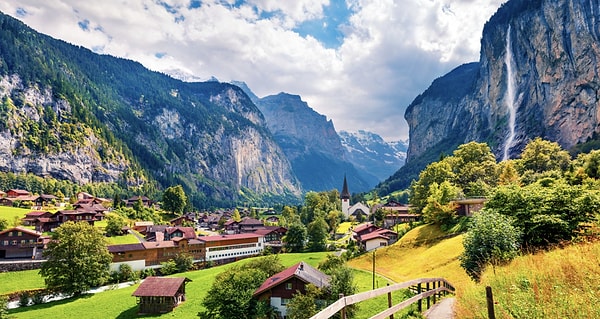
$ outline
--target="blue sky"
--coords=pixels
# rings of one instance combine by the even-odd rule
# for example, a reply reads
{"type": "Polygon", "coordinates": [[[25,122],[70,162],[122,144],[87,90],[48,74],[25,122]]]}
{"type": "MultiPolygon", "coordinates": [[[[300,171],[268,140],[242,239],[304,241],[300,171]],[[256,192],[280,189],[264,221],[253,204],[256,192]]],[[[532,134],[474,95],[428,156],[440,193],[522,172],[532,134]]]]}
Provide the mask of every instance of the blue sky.
{"type": "Polygon", "coordinates": [[[403,117],[405,109],[415,97],[428,87],[431,82],[460,64],[479,60],[479,43],[483,26],[504,0],[477,1],[473,0],[256,0],[114,0],[92,1],[66,0],[2,0],[0,4],[0,11],[13,16],[40,32],[95,51],[138,61],[150,69],[167,73],[186,80],[207,80],[214,77],[224,82],[236,80],[245,82],[259,97],[284,92],[300,95],[313,109],[333,120],[336,129],[354,131],[361,129],[377,133],[388,141],[408,138],[408,127],[403,117]]]}

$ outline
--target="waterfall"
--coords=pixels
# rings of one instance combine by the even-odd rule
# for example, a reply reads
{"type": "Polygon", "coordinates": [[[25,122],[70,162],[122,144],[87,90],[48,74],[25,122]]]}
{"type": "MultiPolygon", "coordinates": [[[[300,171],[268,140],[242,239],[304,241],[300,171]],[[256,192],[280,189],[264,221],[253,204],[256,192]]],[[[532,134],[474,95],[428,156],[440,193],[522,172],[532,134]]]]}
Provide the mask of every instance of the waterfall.
{"type": "Polygon", "coordinates": [[[506,47],[505,62],[507,73],[506,75],[507,79],[507,87],[505,95],[505,102],[509,115],[508,124],[509,132],[504,145],[503,161],[509,159],[509,152],[515,137],[515,121],[516,117],[515,94],[515,86],[513,64],[513,59],[511,41],[511,27],[509,24],[506,36],[506,47]]]}

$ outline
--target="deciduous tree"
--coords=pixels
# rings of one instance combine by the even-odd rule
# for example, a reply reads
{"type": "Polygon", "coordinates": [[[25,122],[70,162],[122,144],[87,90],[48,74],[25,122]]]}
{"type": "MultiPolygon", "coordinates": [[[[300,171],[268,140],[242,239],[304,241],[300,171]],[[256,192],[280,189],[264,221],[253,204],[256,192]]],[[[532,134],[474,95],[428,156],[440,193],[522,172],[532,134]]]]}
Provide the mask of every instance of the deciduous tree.
{"type": "Polygon", "coordinates": [[[289,227],[283,239],[284,244],[286,251],[291,252],[301,252],[304,248],[304,244],[306,240],[307,232],[306,228],[302,223],[296,222],[289,227]]]}
{"type": "Polygon", "coordinates": [[[109,265],[112,260],[112,256],[107,249],[104,237],[100,231],[86,222],[66,222],[56,229],[43,254],[47,260],[42,266],[40,273],[45,280],[46,285],[49,290],[63,292],[61,293],[77,295],[106,282],[109,278],[109,265]]]}
{"type": "Polygon", "coordinates": [[[167,188],[163,194],[162,202],[162,208],[167,211],[177,214],[181,215],[186,205],[187,197],[181,185],[173,186],[167,188]]]}

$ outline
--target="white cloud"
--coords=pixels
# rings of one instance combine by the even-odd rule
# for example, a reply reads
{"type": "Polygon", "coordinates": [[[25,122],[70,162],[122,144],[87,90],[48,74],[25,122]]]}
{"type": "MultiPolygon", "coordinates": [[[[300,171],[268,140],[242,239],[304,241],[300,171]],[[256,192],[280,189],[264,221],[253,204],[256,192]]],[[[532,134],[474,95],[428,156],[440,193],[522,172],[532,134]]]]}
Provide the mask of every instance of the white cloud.
{"type": "Polygon", "coordinates": [[[436,78],[460,64],[478,59],[480,37],[484,24],[503,1],[447,0],[353,0],[348,2],[354,13],[344,27],[345,40],[338,49],[327,49],[311,36],[304,38],[291,30],[304,21],[321,17],[329,0],[248,0],[243,6],[232,0],[203,1],[197,8],[189,8],[189,0],[132,0],[124,2],[116,0],[96,1],[60,0],[49,1],[29,0],[5,0],[0,3],[0,10],[18,18],[40,32],[105,53],[136,60],[152,69],[161,71],[179,69],[205,79],[215,76],[222,81],[243,80],[260,96],[277,93],[282,91],[300,95],[317,111],[333,119],[336,129],[354,130],[363,129],[375,132],[387,139],[407,138],[408,129],[402,115],[406,106],[436,78]],[[88,31],[77,27],[80,21],[88,21],[88,31]],[[19,7],[28,12],[23,16],[16,16],[19,7]],[[265,12],[275,13],[266,17],[265,12]],[[157,53],[165,55],[158,59],[157,53]]]}

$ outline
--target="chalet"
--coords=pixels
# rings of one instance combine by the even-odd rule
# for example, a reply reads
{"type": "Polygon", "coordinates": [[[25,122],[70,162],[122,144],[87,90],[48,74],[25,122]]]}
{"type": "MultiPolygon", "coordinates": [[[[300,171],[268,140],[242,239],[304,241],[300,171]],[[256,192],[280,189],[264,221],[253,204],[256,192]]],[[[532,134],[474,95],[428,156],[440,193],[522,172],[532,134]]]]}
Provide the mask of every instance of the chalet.
{"type": "Polygon", "coordinates": [[[2,198],[6,196],[8,195],[4,192],[2,191],[0,191],[0,192],[0,198],[2,198]]]}
{"type": "Polygon", "coordinates": [[[175,278],[159,277],[147,277],[134,292],[132,295],[137,298],[137,304],[139,305],[138,314],[153,314],[166,313],[171,311],[186,299],[185,294],[185,284],[191,280],[184,277],[175,278]]]}
{"type": "Polygon", "coordinates": [[[194,227],[167,227],[164,232],[164,239],[167,240],[171,240],[175,238],[196,239],[197,237],[194,227]]]}
{"type": "Polygon", "coordinates": [[[54,218],[61,224],[68,221],[78,222],[83,221],[87,222],[93,226],[95,221],[97,221],[96,217],[95,219],[96,212],[92,211],[87,211],[67,210],[63,210],[55,213],[54,218]]]}
{"type": "Polygon", "coordinates": [[[138,222],[134,222],[133,229],[136,231],[145,233],[148,226],[153,226],[155,222],[151,221],[136,221],[138,222]]]}
{"type": "Polygon", "coordinates": [[[247,233],[255,231],[256,229],[263,228],[265,224],[261,221],[253,218],[246,217],[241,220],[239,224],[239,229],[240,233],[247,233]]]}
{"type": "Polygon", "coordinates": [[[253,297],[259,300],[268,300],[271,306],[275,308],[281,315],[284,319],[286,316],[288,302],[292,299],[294,295],[299,293],[304,294],[306,291],[306,285],[311,284],[319,288],[329,287],[330,277],[304,262],[301,262],[276,274],[266,279],[260,287],[253,293],[253,297]]]}
{"type": "Polygon", "coordinates": [[[31,193],[25,190],[15,189],[11,189],[6,192],[7,197],[11,198],[15,198],[25,196],[31,196],[31,193]]]}
{"type": "Polygon", "coordinates": [[[27,258],[29,259],[38,257],[38,250],[43,249],[44,243],[44,238],[41,233],[28,229],[20,227],[14,227],[0,232],[0,259],[11,258],[27,258]]]}
{"type": "Polygon", "coordinates": [[[141,201],[143,206],[147,207],[151,207],[153,205],[153,201],[147,197],[145,196],[134,196],[130,198],[125,200],[124,199],[125,206],[129,207],[133,207],[136,202],[141,201]]]}
{"type": "Polygon", "coordinates": [[[228,219],[223,225],[223,227],[226,233],[229,234],[236,234],[240,233],[239,228],[240,230],[240,222],[236,221],[233,219],[228,219]]]}
{"type": "Polygon", "coordinates": [[[420,218],[420,216],[416,214],[408,213],[393,213],[385,215],[383,223],[384,228],[390,228],[398,224],[400,224],[414,222],[418,221],[420,218]]]}
{"type": "Polygon", "coordinates": [[[278,224],[280,220],[281,219],[277,216],[270,216],[266,218],[266,222],[268,222],[274,224],[278,224]]]}
{"type": "Polygon", "coordinates": [[[36,206],[47,206],[56,202],[57,198],[56,196],[47,194],[43,194],[39,196],[33,201],[36,206]]]}
{"type": "Polygon", "coordinates": [[[380,247],[390,245],[397,241],[398,237],[397,233],[390,230],[381,228],[374,225],[370,223],[366,223],[358,226],[353,231],[353,239],[358,243],[359,247],[363,248],[366,252],[380,247]]]}
{"type": "Polygon", "coordinates": [[[390,245],[396,242],[398,238],[397,233],[387,229],[379,229],[375,231],[364,235],[359,237],[357,241],[359,246],[366,251],[370,251],[381,247],[390,245]]]}
{"type": "Polygon", "coordinates": [[[85,192],[78,192],[76,195],[76,197],[78,201],[88,199],[93,199],[97,198],[93,195],[85,192]]]}
{"type": "Polygon", "coordinates": [[[468,216],[468,217],[473,215],[473,213],[477,212],[483,208],[484,204],[487,199],[479,197],[481,198],[473,198],[459,199],[450,202],[457,205],[457,212],[459,216],[468,216]]]}
{"type": "Polygon", "coordinates": [[[0,205],[7,206],[15,206],[19,202],[30,202],[33,204],[37,200],[39,196],[33,195],[25,190],[15,189],[11,189],[6,192],[6,197],[0,198],[0,205]]]}
{"type": "Polygon", "coordinates": [[[187,215],[183,215],[181,216],[180,216],[170,220],[169,223],[174,226],[194,225],[195,223],[195,219],[187,215]]]}
{"type": "Polygon", "coordinates": [[[275,226],[265,226],[264,228],[258,229],[252,233],[263,236],[264,245],[271,247],[273,253],[277,253],[280,252],[283,246],[282,239],[285,235],[287,233],[287,229],[283,227],[275,226]]]}
{"type": "Polygon", "coordinates": [[[354,239],[355,238],[357,238],[363,235],[370,233],[379,229],[380,228],[376,226],[371,223],[366,223],[358,226],[353,229],[352,230],[354,239]]]}
{"type": "Polygon", "coordinates": [[[34,211],[27,213],[24,218],[21,219],[23,225],[26,226],[35,226],[39,218],[50,218],[54,215],[50,212],[46,211],[34,211]]]}

